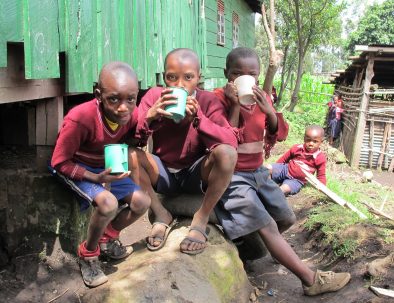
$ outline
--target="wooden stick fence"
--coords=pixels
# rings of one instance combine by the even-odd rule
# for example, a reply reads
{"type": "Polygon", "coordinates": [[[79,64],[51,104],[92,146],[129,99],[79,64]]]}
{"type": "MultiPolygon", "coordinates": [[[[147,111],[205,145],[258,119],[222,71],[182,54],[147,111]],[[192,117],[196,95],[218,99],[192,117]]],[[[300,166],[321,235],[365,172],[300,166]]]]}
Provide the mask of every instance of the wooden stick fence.
{"type": "Polygon", "coordinates": [[[337,194],[330,190],[323,184],[313,175],[311,174],[303,168],[301,167],[302,170],[306,176],[306,180],[314,187],[323,193],[336,203],[344,207],[348,208],[354,212],[362,219],[367,219],[367,216],[360,211],[353,205],[337,195],[337,194]]]}

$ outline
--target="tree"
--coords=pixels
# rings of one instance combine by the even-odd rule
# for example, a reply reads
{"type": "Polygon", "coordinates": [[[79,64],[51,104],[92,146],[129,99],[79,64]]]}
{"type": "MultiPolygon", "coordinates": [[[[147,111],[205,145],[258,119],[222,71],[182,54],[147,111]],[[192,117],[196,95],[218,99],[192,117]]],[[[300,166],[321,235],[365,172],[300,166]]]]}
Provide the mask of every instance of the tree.
{"type": "Polygon", "coordinates": [[[346,48],[351,53],[353,54],[355,45],[362,45],[377,44],[392,45],[394,42],[394,0],[387,0],[381,4],[376,4],[367,8],[364,16],[360,18],[358,25],[356,30],[350,34],[346,48]]]}
{"type": "Polygon", "coordinates": [[[288,26],[296,27],[297,55],[297,69],[295,86],[292,93],[289,110],[293,111],[298,101],[298,95],[304,70],[305,57],[308,51],[321,45],[328,44],[332,38],[341,33],[339,17],[340,13],[344,6],[336,0],[283,0],[288,7],[287,8],[292,14],[292,19],[288,21],[288,26]]]}
{"type": "Polygon", "coordinates": [[[261,7],[262,15],[262,20],[265,31],[268,39],[269,49],[269,63],[263,85],[263,90],[270,96],[272,92],[272,86],[274,77],[284,56],[283,52],[281,50],[277,50],[275,44],[276,40],[275,21],[275,4],[274,0],[270,0],[270,7],[269,11],[270,15],[269,22],[267,16],[264,3],[261,7]]]}

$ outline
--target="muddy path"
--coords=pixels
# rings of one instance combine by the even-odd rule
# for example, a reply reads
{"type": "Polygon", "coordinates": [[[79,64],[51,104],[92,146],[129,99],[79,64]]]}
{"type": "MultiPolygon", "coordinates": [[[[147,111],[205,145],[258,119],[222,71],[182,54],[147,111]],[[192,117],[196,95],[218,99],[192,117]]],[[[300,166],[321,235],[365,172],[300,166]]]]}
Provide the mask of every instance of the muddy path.
{"type": "MultiPolygon", "coordinates": [[[[300,281],[295,276],[282,266],[274,262],[269,255],[258,260],[245,262],[245,268],[251,283],[256,288],[252,297],[254,302],[275,303],[327,302],[336,303],[370,303],[394,302],[394,300],[382,299],[375,296],[367,287],[371,284],[380,287],[394,289],[394,270],[390,271],[386,277],[372,280],[365,276],[366,264],[374,259],[388,255],[389,252],[394,250],[394,245],[375,248],[373,239],[362,251],[372,251],[355,260],[335,259],[330,249],[321,245],[321,234],[317,231],[307,231],[303,225],[308,215],[308,211],[321,202],[302,192],[288,199],[297,216],[297,223],[288,231],[284,235],[299,256],[312,268],[316,269],[340,271],[349,271],[352,275],[352,279],[348,286],[340,292],[328,294],[316,297],[307,297],[303,295],[300,281]]],[[[82,281],[75,256],[63,252],[58,241],[52,250],[39,253],[28,253],[35,250],[26,246],[26,253],[13,258],[12,263],[7,268],[0,270],[0,302],[13,302],[17,303],[38,302],[63,302],[79,303],[87,292],[94,291],[85,287],[82,281]]],[[[122,232],[121,239],[125,244],[129,244],[141,241],[149,234],[150,226],[148,219],[145,215],[135,224],[122,232]]],[[[111,279],[111,272],[116,271],[116,267],[109,264],[104,264],[104,270],[111,279]]],[[[364,228],[369,229],[368,224],[364,228]]]]}
{"type": "Polygon", "coordinates": [[[355,260],[335,259],[329,249],[325,248],[317,248],[319,241],[318,237],[320,233],[307,231],[303,225],[309,210],[319,202],[301,193],[288,199],[292,206],[297,216],[297,223],[287,231],[284,235],[287,240],[303,261],[307,263],[311,268],[315,269],[339,271],[346,271],[351,273],[352,278],[349,284],[342,290],[336,293],[330,293],[315,297],[308,297],[303,295],[301,284],[298,278],[281,265],[275,263],[269,255],[256,261],[248,261],[245,266],[251,283],[255,286],[256,302],[279,303],[325,302],[336,303],[367,303],[394,302],[387,299],[382,299],[375,296],[368,288],[371,283],[376,286],[393,289],[394,285],[394,273],[392,270],[387,277],[373,281],[365,275],[366,271],[366,264],[374,259],[380,254],[383,256],[389,253],[390,247],[386,247],[377,252],[372,248],[374,252],[374,257],[365,257],[355,260]]]}

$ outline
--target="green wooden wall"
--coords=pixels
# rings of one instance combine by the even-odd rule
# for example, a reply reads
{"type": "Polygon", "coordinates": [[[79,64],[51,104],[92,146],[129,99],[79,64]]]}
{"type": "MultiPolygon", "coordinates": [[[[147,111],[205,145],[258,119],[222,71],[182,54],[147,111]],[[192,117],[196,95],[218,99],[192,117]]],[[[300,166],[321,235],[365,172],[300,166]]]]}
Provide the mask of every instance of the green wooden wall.
{"type": "Polygon", "coordinates": [[[225,59],[227,55],[233,47],[232,34],[232,18],[233,12],[237,13],[239,17],[239,42],[238,46],[242,46],[254,48],[255,44],[255,15],[245,1],[229,0],[224,1],[225,9],[225,45],[223,46],[217,44],[217,0],[205,0],[206,41],[206,50],[205,85],[205,89],[211,89],[217,87],[223,86],[226,82],[223,75],[223,69],[225,66],[225,59]]]}
{"type": "Polygon", "coordinates": [[[7,49],[6,42],[24,42],[25,60],[25,75],[27,79],[35,79],[56,78],[60,77],[59,52],[65,52],[66,92],[91,92],[93,82],[97,80],[98,72],[104,63],[118,59],[130,63],[138,73],[141,89],[156,85],[158,79],[161,83],[164,55],[175,47],[186,47],[194,49],[201,58],[204,76],[208,83],[223,83],[224,58],[232,47],[232,11],[236,11],[240,17],[240,44],[254,47],[254,15],[245,2],[240,0],[226,0],[226,47],[216,46],[216,0],[107,0],[0,0],[0,67],[6,67],[7,49]],[[201,11],[200,6],[204,1],[205,9],[201,11]]]}

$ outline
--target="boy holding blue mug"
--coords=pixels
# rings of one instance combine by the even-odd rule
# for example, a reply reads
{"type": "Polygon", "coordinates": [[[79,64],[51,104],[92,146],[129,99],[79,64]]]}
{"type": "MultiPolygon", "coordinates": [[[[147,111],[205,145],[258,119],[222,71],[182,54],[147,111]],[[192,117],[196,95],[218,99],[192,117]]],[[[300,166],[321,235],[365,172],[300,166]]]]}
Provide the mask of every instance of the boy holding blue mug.
{"type": "Polygon", "coordinates": [[[204,91],[197,88],[201,76],[198,56],[190,49],[180,48],[172,51],[166,56],[164,68],[164,80],[167,88],[158,87],[150,89],[142,99],[139,108],[139,120],[136,134],[142,146],[151,135],[153,139],[153,155],[146,153],[137,153],[140,166],[141,186],[148,191],[152,201],[151,208],[155,218],[150,237],[147,238],[147,247],[151,250],[157,250],[163,247],[169,232],[174,223],[172,215],[163,207],[153,189],[162,194],[187,193],[204,193],[202,204],[193,217],[188,236],[180,244],[180,251],[187,254],[197,254],[203,252],[207,244],[206,227],[208,223],[209,215],[227,187],[231,179],[236,161],[236,151],[237,141],[236,130],[230,126],[225,117],[224,107],[212,92],[204,91]],[[186,104],[186,115],[179,123],[173,122],[173,115],[166,110],[168,106],[178,103],[171,87],[181,87],[188,92],[186,104]]]}
{"type": "Polygon", "coordinates": [[[134,222],[150,207],[150,198],[129,177],[130,171],[115,175],[111,174],[111,168],[104,169],[104,145],[124,142],[126,136],[134,133],[137,123],[137,112],[136,103],[138,91],[138,83],[136,74],[129,65],[121,62],[110,62],[101,69],[97,87],[94,92],[96,98],[75,107],[65,116],[62,127],[58,136],[51,163],[54,173],[58,176],[78,195],[82,210],[92,204],[95,209],[90,219],[87,240],[80,244],[78,252],[82,277],[86,285],[90,287],[95,287],[105,283],[108,279],[100,268],[98,257],[104,255],[112,259],[123,259],[132,253],[132,247],[123,246],[119,239],[120,231],[134,222]],[[102,184],[111,184],[111,189],[107,190],[102,184]],[[118,209],[122,203],[124,207],[118,209]]]}

